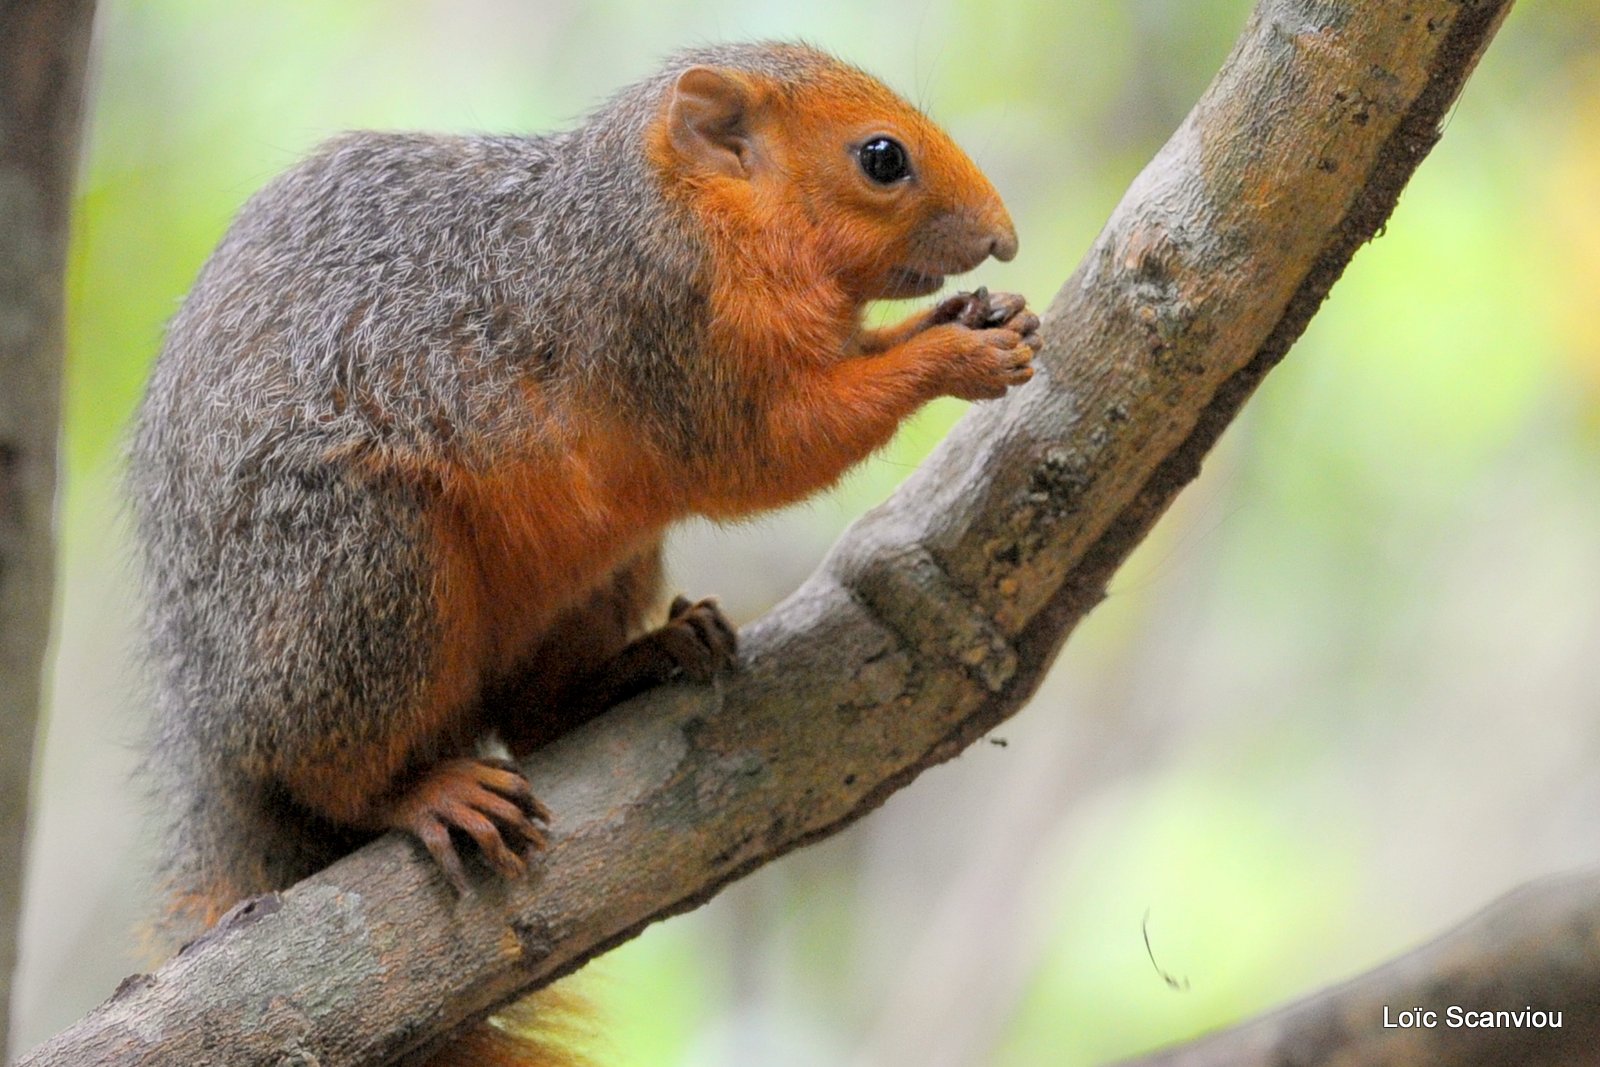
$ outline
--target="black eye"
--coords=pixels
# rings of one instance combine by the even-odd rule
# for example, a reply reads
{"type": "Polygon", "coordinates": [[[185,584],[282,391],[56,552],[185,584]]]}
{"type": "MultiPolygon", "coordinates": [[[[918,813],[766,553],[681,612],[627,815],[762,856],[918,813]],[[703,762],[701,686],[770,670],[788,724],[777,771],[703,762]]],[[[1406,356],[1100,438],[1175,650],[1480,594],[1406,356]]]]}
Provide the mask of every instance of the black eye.
{"type": "Polygon", "coordinates": [[[858,150],[858,160],[863,171],[869,179],[878,184],[889,185],[910,175],[909,158],[903,146],[895,140],[885,137],[875,137],[862,145],[858,150]]]}

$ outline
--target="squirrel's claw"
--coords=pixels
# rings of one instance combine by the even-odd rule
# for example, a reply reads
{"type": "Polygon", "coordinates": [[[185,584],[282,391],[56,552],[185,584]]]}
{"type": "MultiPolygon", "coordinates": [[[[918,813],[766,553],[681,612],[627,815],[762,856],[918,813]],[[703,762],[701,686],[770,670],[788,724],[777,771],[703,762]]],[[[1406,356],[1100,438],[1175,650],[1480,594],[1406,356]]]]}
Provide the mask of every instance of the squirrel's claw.
{"type": "Polygon", "coordinates": [[[481,757],[474,762],[501,773],[495,780],[494,789],[517,802],[524,812],[541,822],[548,824],[552,821],[551,811],[533,794],[530,783],[513,760],[491,757],[481,757]]]}
{"type": "Polygon", "coordinates": [[[405,827],[416,836],[431,854],[458,895],[465,895],[469,887],[464,868],[448,830],[438,818],[428,817],[405,827]]]}
{"type": "Polygon", "coordinates": [[[398,802],[391,814],[390,825],[414,834],[427,849],[458,893],[465,893],[469,883],[451,830],[458,830],[473,839],[486,861],[507,879],[524,875],[528,857],[548,846],[549,810],[533,796],[529,783],[513,763],[494,759],[453,759],[438,764],[398,802]]]}
{"type": "Polygon", "coordinates": [[[737,631],[723,614],[715,597],[692,602],[680,594],[671,604],[667,624],[653,635],[686,679],[705,684],[733,661],[737,650],[737,631]]]}
{"type": "Polygon", "coordinates": [[[985,286],[973,291],[954,294],[936,305],[929,317],[928,324],[957,323],[974,330],[1005,328],[1022,335],[1025,342],[1031,343],[1039,325],[1038,317],[1027,309],[1026,298],[1020,294],[1005,292],[991,293],[985,286]]]}

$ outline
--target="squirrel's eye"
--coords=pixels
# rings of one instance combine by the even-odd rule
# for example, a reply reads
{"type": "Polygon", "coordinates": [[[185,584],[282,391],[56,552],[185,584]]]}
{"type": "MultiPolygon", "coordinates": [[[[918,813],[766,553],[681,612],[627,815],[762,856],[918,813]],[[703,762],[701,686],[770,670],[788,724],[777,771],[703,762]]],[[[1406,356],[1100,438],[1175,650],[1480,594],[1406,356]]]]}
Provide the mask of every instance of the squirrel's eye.
{"type": "Polygon", "coordinates": [[[878,184],[888,185],[910,175],[910,166],[907,152],[901,144],[889,137],[875,137],[862,145],[858,150],[858,160],[863,171],[869,179],[878,184]]]}

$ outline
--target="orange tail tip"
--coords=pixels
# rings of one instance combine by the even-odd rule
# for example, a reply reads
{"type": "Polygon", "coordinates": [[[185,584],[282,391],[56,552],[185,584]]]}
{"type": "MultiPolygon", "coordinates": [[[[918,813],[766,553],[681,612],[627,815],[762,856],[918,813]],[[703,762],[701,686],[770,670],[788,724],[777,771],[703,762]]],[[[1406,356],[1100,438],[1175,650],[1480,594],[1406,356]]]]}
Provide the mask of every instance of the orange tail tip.
{"type": "Polygon", "coordinates": [[[590,1051],[597,1041],[592,1008],[587,999],[562,987],[540,991],[504,1007],[490,1018],[452,1035],[448,1044],[434,1053],[421,1067],[597,1067],[590,1051]]]}

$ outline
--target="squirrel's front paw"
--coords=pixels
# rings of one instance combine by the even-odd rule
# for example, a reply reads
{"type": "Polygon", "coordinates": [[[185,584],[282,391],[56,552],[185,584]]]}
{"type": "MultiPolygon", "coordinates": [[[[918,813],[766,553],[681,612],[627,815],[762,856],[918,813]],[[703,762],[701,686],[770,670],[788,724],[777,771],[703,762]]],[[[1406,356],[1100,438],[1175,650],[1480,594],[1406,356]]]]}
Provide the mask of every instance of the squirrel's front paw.
{"type": "MultiPolygon", "coordinates": [[[[973,330],[960,326],[965,335],[955,355],[944,367],[945,393],[968,400],[992,399],[1003,395],[1010,387],[1024,383],[1033,377],[1033,331],[1024,332],[1009,326],[973,330]]],[[[1030,319],[1036,330],[1037,319],[1025,311],[1026,320],[1016,324],[1026,327],[1030,319]]]]}
{"type": "Polygon", "coordinates": [[[487,861],[505,878],[519,877],[526,871],[526,854],[547,847],[546,826],[551,814],[534,796],[529,784],[516,765],[506,760],[461,758],[438,763],[395,803],[389,814],[389,826],[410,832],[423,843],[458,892],[467,891],[467,878],[450,831],[461,831],[477,844],[487,861]]]}
{"type": "Polygon", "coordinates": [[[1035,341],[1039,323],[1038,317],[1028,310],[1025,297],[1016,293],[990,293],[985,286],[974,291],[958,293],[937,305],[930,317],[930,325],[946,323],[958,323],[971,329],[1008,328],[1020,334],[1031,347],[1037,347],[1035,341]]]}
{"type": "Polygon", "coordinates": [[[1032,358],[1038,346],[1039,318],[1027,308],[1025,298],[1016,293],[991,293],[981,286],[977,291],[956,294],[937,305],[930,317],[932,321],[963,330],[965,335],[958,340],[956,357],[947,364],[947,394],[972,400],[1000,397],[1012,386],[1027,382],[1033,375],[1032,358]]]}

